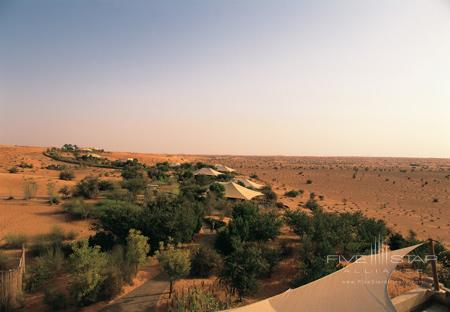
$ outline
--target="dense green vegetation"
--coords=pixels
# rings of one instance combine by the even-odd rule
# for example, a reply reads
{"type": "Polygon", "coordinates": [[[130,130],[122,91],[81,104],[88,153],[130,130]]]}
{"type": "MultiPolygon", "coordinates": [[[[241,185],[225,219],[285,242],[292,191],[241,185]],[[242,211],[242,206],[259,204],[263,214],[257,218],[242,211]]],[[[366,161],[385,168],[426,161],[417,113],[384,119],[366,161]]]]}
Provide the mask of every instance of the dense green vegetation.
{"type": "MultiPolygon", "coordinates": [[[[406,238],[397,233],[390,233],[383,221],[368,218],[359,213],[330,213],[323,211],[316,199],[315,193],[311,193],[304,210],[291,211],[273,208],[284,206],[269,185],[260,190],[266,196],[254,201],[235,201],[224,198],[224,186],[217,182],[233,180],[234,174],[223,174],[217,177],[193,175],[196,169],[213,166],[204,163],[172,165],[166,162],[148,166],[137,161],[115,162],[82,158],[77,145],[67,144],[61,148],[47,151],[57,158],[64,158],[67,153],[73,154],[72,160],[79,164],[87,163],[120,169],[122,181],[103,180],[89,175],[72,188],[66,187],[58,191],[64,200],[63,209],[72,217],[78,219],[92,218],[94,233],[88,240],[74,241],[76,235],[56,229],[32,242],[31,253],[36,257],[27,274],[26,290],[33,292],[45,287],[45,302],[53,309],[74,305],[82,306],[113,297],[119,293],[123,285],[130,282],[150,256],[154,255],[169,278],[171,296],[175,280],[188,276],[202,278],[217,276],[230,295],[236,295],[239,299],[254,294],[263,278],[269,278],[283,257],[297,257],[299,274],[292,281],[295,286],[310,282],[339,269],[340,263],[327,260],[327,254],[342,255],[349,259],[355,254],[367,254],[375,239],[386,241],[392,250],[419,243],[413,232],[406,238]],[[192,246],[193,238],[204,225],[209,226],[214,239],[212,247],[203,242],[200,246],[192,246]],[[298,236],[298,241],[288,246],[278,237],[284,223],[298,236]],[[55,278],[66,273],[70,281],[66,292],[50,286],[55,278]],[[230,217],[230,222],[219,221],[224,216],[230,217]]],[[[171,301],[176,307],[193,311],[210,311],[227,307],[211,293],[196,288],[176,297],[171,301]]],[[[450,267],[449,252],[438,243],[436,249],[440,261],[439,274],[441,281],[449,285],[450,267]]],[[[27,243],[27,237],[4,237],[12,249],[27,243]]],[[[23,193],[27,199],[35,196],[37,186],[29,180],[23,193]]],[[[73,179],[73,171],[61,167],[60,179],[73,179]]],[[[59,199],[53,185],[48,184],[48,195],[52,202],[59,199]]],[[[293,197],[303,194],[303,190],[290,190],[284,196],[293,197]]],[[[426,252],[421,248],[417,253],[426,252]]]]}

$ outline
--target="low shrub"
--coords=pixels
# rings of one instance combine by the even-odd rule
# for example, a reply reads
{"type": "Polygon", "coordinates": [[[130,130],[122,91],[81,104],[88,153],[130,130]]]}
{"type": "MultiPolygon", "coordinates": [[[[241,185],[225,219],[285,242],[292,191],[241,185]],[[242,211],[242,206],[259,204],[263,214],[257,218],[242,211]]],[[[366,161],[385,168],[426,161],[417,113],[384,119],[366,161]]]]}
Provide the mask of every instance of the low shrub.
{"type": "Polygon", "coordinates": [[[68,300],[65,294],[55,289],[50,289],[46,288],[44,292],[44,303],[49,307],[47,308],[51,311],[60,311],[66,309],[68,306],[68,300]]]}
{"type": "Polygon", "coordinates": [[[49,197],[49,201],[50,205],[57,204],[59,204],[60,201],[58,196],[55,190],[55,183],[53,183],[49,182],[47,185],[47,192],[49,197]]]}
{"type": "Polygon", "coordinates": [[[169,311],[187,311],[198,312],[217,311],[226,310],[230,306],[219,300],[214,294],[203,289],[199,287],[190,287],[186,292],[179,295],[175,296],[171,302],[169,311]]]}
{"type": "Polygon", "coordinates": [[[89,217],[91,215],[92,211],[92,207],[91,205],[86,203],[81,199],[76,198],[67,202],[62,205],[63,210],[68,213],[74,218],[79,219],[85,219],[89,217]]]}
{"type": "Polygon", "coordinates": [[[24,181],[23,186],[24,199],[27,200],[28,200],[35,197],[37,192],[38,186],[36,182],[32,179],[28,179],[24,181]]]}
{"type": "Polygon", "coordinates": [[[62,195],[63,199],[67,199],[70,198],[70,197],[72,193],[69,187],[68,186],[64,186],[57,192],[60,193],[62,195]]]}
{"type": "Polygon", "coordinates": [[[62,170],[66,167],[61,165],[55,164],[51,164],[47,166],[46,169],[49,170],[62,170]]]}
{"type": "Polygon", "coordinates": [[[284,196],[289,197],[297,197],[299,195],[299,191],[294,190],[290,190],[290,191],[284,193],[284,196]]]}
{"type": "Polygon", "coordinates": [[[10,173],[14,173],[13,174],[18,172],[19,171],[17,167],[15,166],[14,166],[8,169],[9,174],[10,173]]]}
{"type": "Polygon", "coordinates": [[[30,169],[33,168],[33,164],[24,162],[22,161],[18,166],[18,167],[26,169],[26,168],[30,169]]]}
{"type": "Polygon", "coordinates": [[[70,169],[64,168],[66,169],[61,170],[60,174],[59,175],[60,180],[73,180],[75,177],[74,171],[70,169]]]}
{"type": "Polygon", "coordinates": [[[24,234],[21,233],[17,234],[9,234],[5,235],[4,239],[6,248],[20,248],[27,243],[28,239],[28,237],[24,234]]]}
{"type": "Polygon", "coordinates": [[[64,256],[60,248],[52,248],[47,250],[47,251],[44,255],[40,256],[35,259],[35,264],[28,268],[28,276],[26,282],[26,287],[30,292],[34,292],[40,289],[47,284],[50,280],[56,276],[63,266],[64,262],[64,256]]]}
{"type": "Polygon", "coordinates": [[[312,184],[312,180],[311,179],[307,179],[309,180],[306,180],[306,184],[312,184]]]}
{"type": "Polygon", "coordinates": [[[115,185],[112,181],[106,180],[100,180],[98,184],[98,187],[100,191],[108,191],[113,190],[117,187],[115,185]]]}
{"type": "Polygon", "coordinates": [[[83,197],[87,199],[92,199],[97,197],[99,192],[99,181],[97,177],[93,177],[89,176],[82,180],[76,185],[74,195],[77,196],[83,197]]]}

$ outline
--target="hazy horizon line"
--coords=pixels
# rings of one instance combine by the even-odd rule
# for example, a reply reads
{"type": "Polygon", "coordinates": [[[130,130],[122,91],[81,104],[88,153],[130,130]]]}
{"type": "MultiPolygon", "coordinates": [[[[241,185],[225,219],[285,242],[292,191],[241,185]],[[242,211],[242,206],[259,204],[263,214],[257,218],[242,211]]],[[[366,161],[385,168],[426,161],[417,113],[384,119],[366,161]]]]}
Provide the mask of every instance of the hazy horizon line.
{"type": "MultiPolygon", "coordinates": [[[[353,155],[299,155],[277,154],[236,154],[226,153],[222,154],[198,153],[176,153],[156,152],[152,152],[108,149],[100,147],[88,146],[74,144],[82,148],[87,148],[102,149],[106,152],[117,153],[143,154],[154,155],[185,156],[192,156],[215,157],[219,156],[221,157],[225,157],[229,156],[234,157],[270,157],[313,158],[379,158],[402,159],[423,159],[446,160],[450,160],[450,157],[443,157],[421,156],[381,156],[353,155]]],[[[0,143],[0,147],[23,147],[40,148],[44,148],[61,147],[56,145],[48,146],[38,145],[8,144],[0,143]]]]}

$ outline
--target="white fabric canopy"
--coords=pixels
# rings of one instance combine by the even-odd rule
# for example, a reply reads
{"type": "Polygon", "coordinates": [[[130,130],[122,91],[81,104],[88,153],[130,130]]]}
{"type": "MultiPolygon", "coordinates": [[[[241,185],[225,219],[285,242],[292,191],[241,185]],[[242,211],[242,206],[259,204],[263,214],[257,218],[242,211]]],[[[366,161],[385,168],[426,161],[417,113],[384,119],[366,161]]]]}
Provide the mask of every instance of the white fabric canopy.
{"type": "Polygon", "coordinates": [[[242,178],[238,178],[237,181],[242,183],[245,187],[248,187],[256,189],[260,189],[264,187],[264,185],[260,184],[257,183],[248,179],[242,178]]]}
{"type": "Polygon", "coordinates": [[[202,175],[213,176],[217,176],[221,174],[221,173],[211,168],[207,168],[205,167],[198,170],[193,174],[196,175],[202,175]]]}
{"type": "Polygon", "coordinates": [[[216,167],[218,171],[231,173],[232,172],[236,171],[235,170],[231,168],[224,165],[223,165],[218,164],[214,166],[216,167]]]}
{"type": "Polygon", "coordinates": [[[290,289],[283,293],[249,305],[229,310],[239,312],[247,311],[252,312],[298,311],[313,312],[336,311],[355,312],[366,311],[364,312],[396,311],[388,295],[387,288],[387,283],[392,272],[398,264],[398,260],[419,246],[417,245],[393,251],[364,256],[355,262],[338,271],[310,283],[294,289],[290,289]]]}
{"type": "Polygon", "coordinates": [[[224,187],[225,191],[224,197],[229,198],[248,200],[250,200],[255,197],[263,195],[263,193],[252,190],[244,187],[233,182],[225,182],[221,183],[224,187]]]}

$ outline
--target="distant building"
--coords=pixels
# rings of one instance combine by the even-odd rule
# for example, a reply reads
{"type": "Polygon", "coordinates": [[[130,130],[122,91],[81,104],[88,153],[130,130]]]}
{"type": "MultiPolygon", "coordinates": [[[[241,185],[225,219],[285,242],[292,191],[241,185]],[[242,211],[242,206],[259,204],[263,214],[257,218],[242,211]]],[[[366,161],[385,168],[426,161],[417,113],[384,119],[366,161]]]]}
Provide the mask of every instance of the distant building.
{"type": "Polygon", "coordinates": [[[132,162],[136,159],[134,158],[120,158],[122,159],[118,159],[117,161],[123,163],[132,162]]]}
{"type": "Polygon", "coordinates": [[[83,156],[89,158],[94,158],[99,159],[103,158],[103,157],[97,154],[93,153],[89,153],[83,156]]]}

